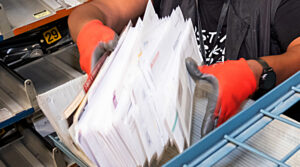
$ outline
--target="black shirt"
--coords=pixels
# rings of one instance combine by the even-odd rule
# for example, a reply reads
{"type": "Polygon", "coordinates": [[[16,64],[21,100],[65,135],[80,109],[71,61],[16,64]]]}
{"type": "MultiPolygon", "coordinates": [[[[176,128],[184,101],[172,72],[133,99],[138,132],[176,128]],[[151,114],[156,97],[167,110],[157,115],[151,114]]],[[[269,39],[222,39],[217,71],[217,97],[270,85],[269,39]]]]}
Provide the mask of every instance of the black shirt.
{"type": "MultiPolygon", "coordinates": [[[[215,58],[216,56],[221,55],[222,55],[217,61],[224,61],[225,59],[224,54],[225,56],[225,51],[226,29],[226,22],[225,20],[218,40],[215,46],[213,46],[213,41],[215,37],[216,39],[217,32],[216,32],[219,19],[220,15],[224,2],[224,0],[199,0],[199,7],[200,17],[202,25],[202,31],[206,56],[206,61],[208,62],[212,62],[215,58]]],[[[199,40],[199,37],[197,36],[197,40],[199,40]]],[[[199,35],[199,32],[196,34],[199,35]]]]}
{"type": "MultiPolygon", "coordinates": [[[[199,0],[199,9],[200,15],[203,31],[202,30],[206,54],[206,61],[212,62],[216,56],[222,54],[222,56],[216,62],[227,60],[224,56],[226,51],[225,45],[226,35],[226,21],[225,21],[221,32],[218,40],[215,46],[213,46],[213,39],[216,38],[216,32],[220,14],[223,6],[224,0],[199,0]]],[[[287,48],[290,43],[295,39],[300,36],[300,0],[282,0],[276,13],[274,22],[274,26],[273,28],[275,33],[276,39],[279,43],[281,48],[280,49],[284,52],[287,48]]],[[[196,35],[199,44],[199,34],[196,28],[196,35]]]]}
{"type": "Polygon", "coordinates": [[[290,43],[298,37],[300,37],[300,0],[282,0],[282,1],[277,11],[275,16],[274,27],[276,33],[277,39],[279,42],[282,50],[285,51],[290,43]]]}

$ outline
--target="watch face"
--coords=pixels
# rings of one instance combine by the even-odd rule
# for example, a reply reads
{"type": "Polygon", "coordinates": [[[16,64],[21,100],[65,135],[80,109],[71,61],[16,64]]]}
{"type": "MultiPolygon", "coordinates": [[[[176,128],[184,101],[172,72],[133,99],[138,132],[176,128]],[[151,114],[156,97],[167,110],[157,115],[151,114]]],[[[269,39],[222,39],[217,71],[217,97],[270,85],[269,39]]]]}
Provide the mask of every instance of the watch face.
{"type": "Polygon", "coordinates": [[[275,86],[276,82],[276,75],[274,71],[268,71],[264,73],[261,77],[261,82],[262,82],[261,84],[263,85],[260,85],[262,89],[266,90],[270,90],[271,89],[275,86]]]}

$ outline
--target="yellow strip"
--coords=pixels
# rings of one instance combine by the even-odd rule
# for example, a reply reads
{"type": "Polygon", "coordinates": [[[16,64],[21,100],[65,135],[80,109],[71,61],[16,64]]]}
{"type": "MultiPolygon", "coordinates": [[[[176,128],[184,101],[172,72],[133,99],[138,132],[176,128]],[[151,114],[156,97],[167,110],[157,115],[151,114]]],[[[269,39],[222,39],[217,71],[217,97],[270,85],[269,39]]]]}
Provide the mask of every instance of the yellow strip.
{"type": "Polygon", "coordinates": [[[47,10],[45,10],[34,14],[33,16],[38,19],[42,17],[44,17],[51,14],[51,12],[47,10]]]}

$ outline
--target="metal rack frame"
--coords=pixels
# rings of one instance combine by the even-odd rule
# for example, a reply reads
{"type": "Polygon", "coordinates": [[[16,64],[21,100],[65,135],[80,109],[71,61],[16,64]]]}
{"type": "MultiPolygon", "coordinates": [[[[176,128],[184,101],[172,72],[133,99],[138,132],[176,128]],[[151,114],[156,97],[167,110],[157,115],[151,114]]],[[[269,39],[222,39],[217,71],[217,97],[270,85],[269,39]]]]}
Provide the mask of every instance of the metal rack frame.
{"type": "Polygon", "coordinates": [[[212,166],[237,148],[240,147],[266,159],[273,162],[279,166],[288,166],[285,162],[300,150],[300,144],[297,146],[285,156],[281,159],[277,159],[258,150],[244,143],[248,139],[257,133],[274,120],[278,120],[296,128],[300,129],[300,124],[281,117],[279,116],[295,104],[300,101],[300,71],[283,83],[275,88],[257,101],[256,103],[249,108],[241,112],[219,127],[196,144],[164,165],[165,167],[186,166],[184,167],[193,166],[212,166]]]}
{"type": "Polygon", "coordinates": [[[13,70],[7,67],[7,66],[0,62],[0,112],[2,112],[1,109],[7,109],[11,116],[4,118],[0,119],[0,129],[4,128],[30,116],[35,112],[40,110],[37,100],[37,96],[43,93],[61,85],[71,80],[84,75],[79,69],[78,53],[75,45],[73,44],[53,53],[44,57],[17,68],[13,70]]]}
{"type": "Polygon", "coordinates": [[[80,159],[75,155],[60,141],[58,137],[53,137],[52,135],[48,135],[49,138],[53,141],[54,145],[58,148],[67,156],[74,161],[75,161],[75,163],[81,167],[88,167],[88,166],[85,162],[80,159]]]}

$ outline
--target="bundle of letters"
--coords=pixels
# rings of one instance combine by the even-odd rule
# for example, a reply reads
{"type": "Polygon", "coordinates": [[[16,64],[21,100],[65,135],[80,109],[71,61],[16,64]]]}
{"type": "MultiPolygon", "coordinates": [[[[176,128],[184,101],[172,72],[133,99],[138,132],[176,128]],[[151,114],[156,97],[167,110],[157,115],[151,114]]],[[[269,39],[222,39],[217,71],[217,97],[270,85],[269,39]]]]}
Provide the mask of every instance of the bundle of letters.
{"type": "Polygon", "coordinates": [[[179,7],[168,17],[159,19],[155,12],[151,2],[149,2],[146,9],[143,20],[139,19],[133,28],[130,23],[123,32],[115,49],[106,60],[89,91],[87,95],[88,100],[81,114],[75,127],[75,141],[95,165],[104,167],[111,166],[143,166],[150,163],[154,159],[159,162],[165,149],[169,146],[175,147],[179,153],[183,151],[185,147],[190,145],[191,120],[192,112],[193,96],[196,84],[188,74],[185,64],[185,59],[190,56],[200,64],[202,63],[196,40],[195,34],[191,20],[185,20],[179,7]]]}

